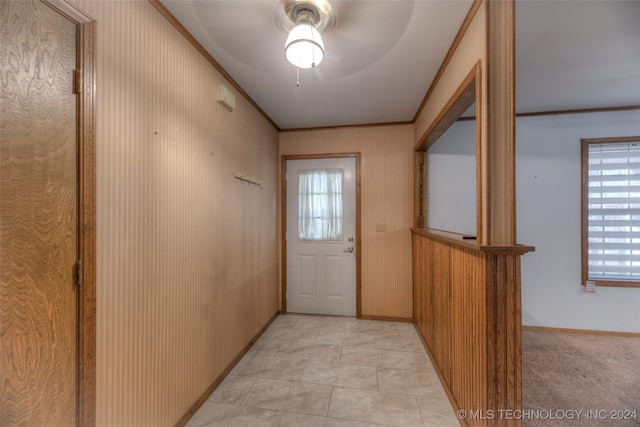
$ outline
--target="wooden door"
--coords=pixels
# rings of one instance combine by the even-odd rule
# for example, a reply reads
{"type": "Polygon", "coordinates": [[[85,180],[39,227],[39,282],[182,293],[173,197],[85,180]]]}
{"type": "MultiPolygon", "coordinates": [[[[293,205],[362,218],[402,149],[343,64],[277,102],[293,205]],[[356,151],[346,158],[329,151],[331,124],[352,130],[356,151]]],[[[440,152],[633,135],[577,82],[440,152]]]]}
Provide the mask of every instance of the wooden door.
{"type": "Polygon", "coordinates": [[[70,426],[76,424],[77,396],[77,300],[75,269],[78,252],[78,178],[76,97],[73,93],[73,73],[76,63],[76,25],[38,0],[24,1],[0,1],[0,73],[1,77],[0,136],[0,426],[70,426]]]}
{"type": "Polygon", "coordinates": [[[356,316],[356,163],[354,158],[325,158],[319,159],[286,160],[287,194],[287,311],[293,313],[319,314],[356,316]],[[304,222],[307,217],[308,231],[301,227],[300,222],[304,222]]]}

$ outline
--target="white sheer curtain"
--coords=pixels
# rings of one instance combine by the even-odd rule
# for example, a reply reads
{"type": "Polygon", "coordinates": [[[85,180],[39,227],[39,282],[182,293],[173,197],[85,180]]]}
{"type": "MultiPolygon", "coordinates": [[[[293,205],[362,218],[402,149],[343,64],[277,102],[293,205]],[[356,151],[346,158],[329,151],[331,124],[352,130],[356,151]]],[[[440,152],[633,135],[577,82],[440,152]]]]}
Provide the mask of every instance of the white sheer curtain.
{"type": "Polygon", "coordinates": [[[323,170],[321,171],[308,171],[299,173],[298,209],[299,215],[298,221],[299,235],[300,240],[342,240],[342,223],[343,201],[342,193],[343,183],[343,172],[339,170],[323,170]]]}

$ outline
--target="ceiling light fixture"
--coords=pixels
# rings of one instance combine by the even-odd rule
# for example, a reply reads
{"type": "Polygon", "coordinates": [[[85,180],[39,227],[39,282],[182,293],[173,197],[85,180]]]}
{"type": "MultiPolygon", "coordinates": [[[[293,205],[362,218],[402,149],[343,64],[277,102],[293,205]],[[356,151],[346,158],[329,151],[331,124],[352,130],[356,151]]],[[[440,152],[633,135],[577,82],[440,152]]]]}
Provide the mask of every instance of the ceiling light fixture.
{"type": "Polygon", "coordinates": [[[285,54],[288,61],[293,65],[299,68],[312,68],[320,64],[324,57],[324,46],[322,38],[320,34],[312,24],[305,18],[297,20],[297,24],[290,32],[285,45],[285,54]]]}
{"type": "Polygon", "coordinates": [[[292,1],[290,0],[285,2],[285,12],[291,21],[295,25],[290,31],[285,44],[285,56],[290,63],[300,69],[312,68],[320,64],[324,57],[324,44],[319,29],[322,30],[327,28],[332,29],[335,21],[330,4],[325,0],[302,0],[292,1]]]}

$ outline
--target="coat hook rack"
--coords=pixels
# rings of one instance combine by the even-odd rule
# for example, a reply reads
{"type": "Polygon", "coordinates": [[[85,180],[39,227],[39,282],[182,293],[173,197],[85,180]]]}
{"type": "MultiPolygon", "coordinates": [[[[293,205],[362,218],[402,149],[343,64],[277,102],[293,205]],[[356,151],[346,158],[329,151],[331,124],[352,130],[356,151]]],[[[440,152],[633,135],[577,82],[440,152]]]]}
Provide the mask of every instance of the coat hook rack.
{"type": "Polygon", "coordinates": [[[240,173],[236,172],[235,177],[236,179],[256,185],[261,186],[263,185],[263,181],[259,179],[240,173]]]}

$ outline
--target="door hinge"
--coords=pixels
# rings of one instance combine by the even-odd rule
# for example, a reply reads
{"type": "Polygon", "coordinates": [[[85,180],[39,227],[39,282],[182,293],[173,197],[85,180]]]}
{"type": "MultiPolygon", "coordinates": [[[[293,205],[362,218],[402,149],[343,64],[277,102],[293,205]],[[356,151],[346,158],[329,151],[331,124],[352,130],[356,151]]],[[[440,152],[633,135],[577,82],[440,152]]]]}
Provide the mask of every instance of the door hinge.
{"type": "Polygon", "coordinates": [[[80,286],[81,284],[82,286],[83,278],[83,264],[82,260],[78,260],[76,263],[76,272],[75,276],[76,285],[80,286]]]}
{"type": "Polygon", "coordinates": [[[77,70],[73,70],[73,92],[74,94],[78,94],[82,92],[82,73],[80,69],[75,69],[77,70]]]}

